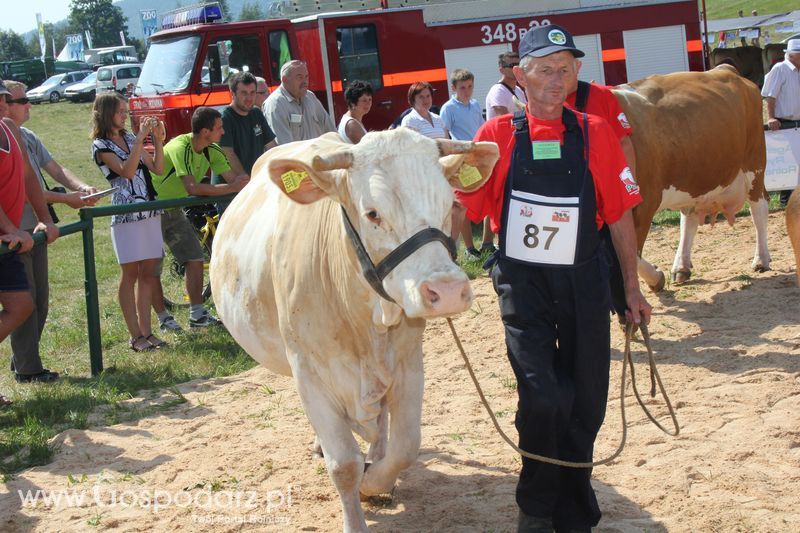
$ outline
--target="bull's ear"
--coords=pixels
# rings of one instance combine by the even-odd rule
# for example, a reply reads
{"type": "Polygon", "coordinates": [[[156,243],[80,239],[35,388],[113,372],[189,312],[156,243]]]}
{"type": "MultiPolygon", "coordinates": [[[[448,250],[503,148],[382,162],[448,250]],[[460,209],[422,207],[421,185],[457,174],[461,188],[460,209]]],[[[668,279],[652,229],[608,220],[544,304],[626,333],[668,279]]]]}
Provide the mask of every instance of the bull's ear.
{"type": "Polygon", "coordinates": [[[440,151],[443,155],[440,160],[444,174],[450,184],[454,189],[465,192],[474,191],[484,185],[490,176],[495,164],[499,158],[499,150],[496,144],[491,142],[464,143],[440,142],[440,151]]]}
{"type": "MultiPolygon", "coordinates": [[[[263,156],[271,180],[288,196],[294,201],[304,204],[311,203],[325,197],[339,198],[339,187],[346,175],[346,171],[352,163],[352,155],[348,144],[343,143],[337,134],[331,133],[312,140],[295,142],[273,148],[263,156]]],[[[257,164],[252,171],[255,175],[261,165],[257,164]]]]}

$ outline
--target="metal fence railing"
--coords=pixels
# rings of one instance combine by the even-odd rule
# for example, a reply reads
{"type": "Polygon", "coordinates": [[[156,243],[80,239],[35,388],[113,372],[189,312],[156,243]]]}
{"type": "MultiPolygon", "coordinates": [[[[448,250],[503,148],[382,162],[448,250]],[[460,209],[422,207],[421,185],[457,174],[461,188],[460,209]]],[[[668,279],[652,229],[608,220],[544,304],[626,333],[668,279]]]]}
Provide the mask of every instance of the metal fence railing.
{"type": "MultiPolygon", "coordinates": [[[[103,371],[103,361],[100,320],[93,233],[94,227],[94,219],[119,214],[143,211],[200,205],[229,201],[234,198],[235,194],[214,197],[202,196],[193,196],[177,199],[159,200],[141,203],[84,208],[79,210],[80,221],[59,226],[60,238],[80,232],[82,236],[85,278],[84,282],[87,316],[87,330],[89,346],[91,375],[95,376],[103,371]]],[[[42,245],[47,241],[44,232],[33,233],[34,245],[42,245]]],[[[0,243],[0,255],[14,252],[8,249],[6,243],[0,243]]]]}

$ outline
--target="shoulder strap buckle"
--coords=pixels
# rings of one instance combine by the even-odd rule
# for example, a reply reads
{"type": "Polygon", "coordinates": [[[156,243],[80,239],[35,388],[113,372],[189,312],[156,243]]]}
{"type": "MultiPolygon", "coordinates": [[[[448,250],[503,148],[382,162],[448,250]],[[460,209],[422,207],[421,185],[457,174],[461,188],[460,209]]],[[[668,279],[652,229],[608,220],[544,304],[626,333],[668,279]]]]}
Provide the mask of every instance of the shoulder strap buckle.
{"type": "Polygon", "coordinates": [[[516,132],[522,132],[528,130],[528,122],[525,110],[521,110],[514,113],[512,120],[512,122],[515,127],[516,132]]]}

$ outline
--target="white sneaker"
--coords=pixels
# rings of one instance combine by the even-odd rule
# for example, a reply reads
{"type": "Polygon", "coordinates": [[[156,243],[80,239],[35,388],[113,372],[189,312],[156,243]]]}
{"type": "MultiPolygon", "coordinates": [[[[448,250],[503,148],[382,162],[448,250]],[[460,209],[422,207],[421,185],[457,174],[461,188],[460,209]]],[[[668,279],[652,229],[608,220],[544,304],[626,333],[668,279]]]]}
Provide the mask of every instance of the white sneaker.
{"type": "Polygon", "coordinates": [[[182,327],[180,326],[172,315],[168,315],[167,317],[159,321],[161,331],[168,332],[178,332],[182,331],[182,327]]]}
{"type": "Polygon", "coordinates": [[[206,310],[200,318],[194,319],[190,317],[189,322],[189,328],[201,328],[213,326],[217,326],[222,325],[222,322],[217,318],[212,315],[206,310]]]}

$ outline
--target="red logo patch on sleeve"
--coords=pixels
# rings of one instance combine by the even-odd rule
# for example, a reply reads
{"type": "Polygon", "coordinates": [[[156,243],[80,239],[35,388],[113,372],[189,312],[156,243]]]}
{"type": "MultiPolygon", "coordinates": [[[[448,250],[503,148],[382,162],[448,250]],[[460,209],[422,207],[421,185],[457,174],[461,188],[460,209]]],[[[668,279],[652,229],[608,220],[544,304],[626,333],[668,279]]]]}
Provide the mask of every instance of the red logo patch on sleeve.
{"type": "Polygon", "coordinates": [[[620,179],[629,195],[638,194],[639,192],[639,187],[635,180],[629,167],[625,167],[625,168],[619,175],[620,179]]]}

